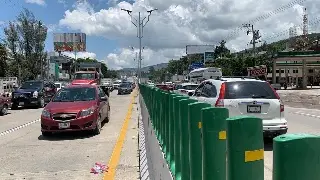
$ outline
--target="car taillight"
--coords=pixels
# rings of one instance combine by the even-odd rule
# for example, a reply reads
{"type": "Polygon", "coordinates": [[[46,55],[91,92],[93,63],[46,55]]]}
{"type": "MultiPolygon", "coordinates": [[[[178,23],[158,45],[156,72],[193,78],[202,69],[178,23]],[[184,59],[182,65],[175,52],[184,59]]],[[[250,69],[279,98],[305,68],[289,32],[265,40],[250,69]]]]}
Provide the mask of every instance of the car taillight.
{"type": "Polygon", "coordinates": [[[281,100],[280,97],[276,91],[271,85],[269,82],[267,82],[270,87],[274,93],[277,98],[278,100],[279,98],[280,106],[280,112],[284,112],[284,105],[281,100]]]}
{"type": "Polygon", "coordinates": [[[280,97],[276,91],[271,85],[269,82],[267,82],[270,87],[274,93],[278,100],[279,99],[280,101],[280,97]]]}
{"type": "Polygon", "coordinates": [[[218,107],[223,107],[224,105],[225,90],[226,86],[225,88],[225,84],[224,82],[221,86],[219,96],[216,102],[215,106],[218,107]]]}
{"type": "Polygon", "coordinates": [[[280,112],[284,112],[284,105],[282,104],[280,104],[280,112]]]}

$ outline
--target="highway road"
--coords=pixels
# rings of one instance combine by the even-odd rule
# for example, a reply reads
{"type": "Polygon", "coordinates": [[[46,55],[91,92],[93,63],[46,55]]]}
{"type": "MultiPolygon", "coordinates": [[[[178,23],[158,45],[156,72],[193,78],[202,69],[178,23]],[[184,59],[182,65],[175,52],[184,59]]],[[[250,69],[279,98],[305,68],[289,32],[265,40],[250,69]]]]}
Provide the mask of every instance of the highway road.
{"type": "MultiPolygon", "coordinates": [[[[0,161],[2,165],[0,171],[0,179],[6,180],[29,179],[41,179],[45,180],[50,179],[86,180],[91,179],[103,179],[104,174],[95,175],[90,173],[90,169],[93,167],[95,162],[100,162],[106,165],[110,161],[118,168],[114,171],[115,179],[127,180],[138,179],[137,137],[137,119],[138,115],[137,108],[140,104],[133,103],[132,113],[127,127],[125,139],[123,139],[123,147],[119,146],[119,135],[125,131],[120,131],[126,119],[131,97],[130,95],[116,95],[116,91],[111,93],[110,101],[111,105],[111,119],[109,123],[105,124],[100,135],[93,136],[89,133],[68,133],[58,134],[50,138],[45,138],[41,136],[39,119],[42,109],[24,109],[12,111],[6,116],[0,116],[0,161]],[[119,157],[116,155],[110,156],[117,153],[119,157]]],[[[288,121],[289,129],[289,133],[305,133],[318,134],[320,131],[320,110],[297,108],[285,106],[285,116],[288,121]]],[[[265,143],[265,180],[272,180],[272,143],[265,143]]]]}
{"type": "Polygon", "coordinates": [[[137,104],[133,103],[131,116],[127,116],[128,108],[131,102],[132,95],[116,95],[116,91],[111,93],[110,101],[111,107],[111,117],[110,122],[104,125],[100,135],[93,136],[89,133],[82,132],[76,133],[67,133],[57,134],[49,138],[45,138],[41,135],[39,119],[42,109],[30,109],[12,110],[8,115],[0,117],[0,163],[1,161],[0,176],[1,180],[35,179],[52,180],[63,180],[61,179],[76,180],[102,179],[108,174],[100,174],[96,175],[89,172],[96,162],[107,164],[112,158],[113,164],[118,168],[114,171],[115,179],[138,179],[138,146],[136,137],[138,132],[137,127],[137,104]],[[127,120],[128,126],[121,133],[125,135],[123,140],[123,146],[118,138],[122,127],[127,120]],[[115,154],[121,154],[119,157],[115,154]]]}
{"type": "MultiPolygon", "coordinates": [[[[315,134],[319,134],[320,130],[320,110],[311,109],[299,108],[295,108],[286,106],[285,109],[285,118],[286,118],[288,122],[288,127],[289,129],[288,133],[304,133],[315,134]]],[[[272,142],[267,142],[269,143],[265,143],[265,175],[265,180],[272,180],[272,175],[273,157],[272,146],[272,142]]]]}

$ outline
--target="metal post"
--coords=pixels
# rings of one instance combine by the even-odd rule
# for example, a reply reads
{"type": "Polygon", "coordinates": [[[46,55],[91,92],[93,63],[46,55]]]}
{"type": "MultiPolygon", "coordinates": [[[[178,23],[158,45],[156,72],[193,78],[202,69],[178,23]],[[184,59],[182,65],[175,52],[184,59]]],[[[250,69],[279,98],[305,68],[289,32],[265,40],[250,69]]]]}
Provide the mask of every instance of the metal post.
{"type": "Polygon", "coordinates": [[[139,12],[138,21],[139,22],[138,29],[139,46],[139,54],[138,65],[139,63],[138,68],[138,82],[141,83],[140,80],[141,82],[141,61],[142,45],[142,34],[143,22],[141,22],[141,12],[139,12]]]}
{"type": "Polygon", "coordinates": [[[149,21],[150,19],[151,13],[156,10],[158,10],[159,9],[154,9],[147,11],[150,14],[142,19],[141,18],[141,12],[139,12],[138,21],[136,18],[132,17],[132,11],[130,10],[125,9],[121,9],[122,11],[126,11],[131,18],[131,20],[132,24],[138,28],[137,35],[137,36],[139,39],[139,52],[138,69],[138,81],[140,84],[141,72],[141,66],[142,56],[141,58],[142,50],[142,43],[143,33],[143,29],[149,21]],[[147,21],[145,23],[145,21],[147,17],[147,21]]]}

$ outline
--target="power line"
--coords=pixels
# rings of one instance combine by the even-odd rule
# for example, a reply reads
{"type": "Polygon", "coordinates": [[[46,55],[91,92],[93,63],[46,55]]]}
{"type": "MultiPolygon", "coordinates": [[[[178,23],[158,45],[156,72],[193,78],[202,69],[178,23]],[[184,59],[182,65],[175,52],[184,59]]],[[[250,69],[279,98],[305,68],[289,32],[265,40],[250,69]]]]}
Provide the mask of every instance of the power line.
{"type": "MultiPolygon", "coordinates": [[[[242,23],[245,24],[253,24],[262,20],[264,20],[268,18],[272,17],[272,16],[285,11],[286,10],[293,7],[293,6],[297,4],[301,4],[307,0],[295,0],[270,12],[266,14],[260,16],[254,19],[250,20],[246,23],[242,23]]],[[[236,28],[230,33],[228,34],[226,38],[223,39],[226,41],[228,41],[235,37],[235,36],[239,34],[239,32],[243,30],[244,27],[241,25],[236,28]]]]}
{"type": "Polygon", "coordinates": [[[261,37],[260,32],[259,34],[259,30],[254,29],[254,28],[253,24],[243,24],[244,29],[245,28],[248,28],[247,33],[248,36],[251,32],[252,36],[252,40],[251,38],[250,45],[251,43],[253,48],[252,49],[253,57],[255,57],[256,53],[255,48],[256,50],[256,43],[258,43],[262,41],[258,41],[261,37]]]}

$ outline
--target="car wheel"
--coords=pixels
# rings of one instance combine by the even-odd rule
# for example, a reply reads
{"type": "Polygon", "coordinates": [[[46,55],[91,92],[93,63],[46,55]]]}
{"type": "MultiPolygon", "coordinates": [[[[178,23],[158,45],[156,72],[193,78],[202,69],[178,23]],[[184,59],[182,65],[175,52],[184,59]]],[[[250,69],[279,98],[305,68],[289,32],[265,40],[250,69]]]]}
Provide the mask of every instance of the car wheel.
{"type": "Polygon", "coordinates": [[[107,124],[110,120],[110,105],[109,107],[107,117],[106,117],[105,121],[107,124]]]}
{"type": "Polygon", "coordinates": [[[6,104],[4,104],[0,112],[0,115],[6,115],[8,112],[8,105],[6,104]]]}
{"type": "Polygon", "coordinates": [[[101,132],[102,124],[101,120],[101,116],[100,114],[97,120],[96,125],[96,126],[94,130],[94,134],[97,135],[99,135],[101,132]]]}
{"type": "Polygon", "coordinates": [[[12,104],[12,105],[11,109],[14,110],[18,109],[18,105],[16,104],[12,104]]]}
{"type": "Polygon", "coordinates": [[[42,136],[47,137],[52,135],[52,132],[46,132],[42,131],[42,136]]]}
{"type": "Polygon", "coordinates": [[[43,97],[40,97],[38,104],[39,109],[40,108],[43,108],[45,106],[45,102],[43,97]]]}

